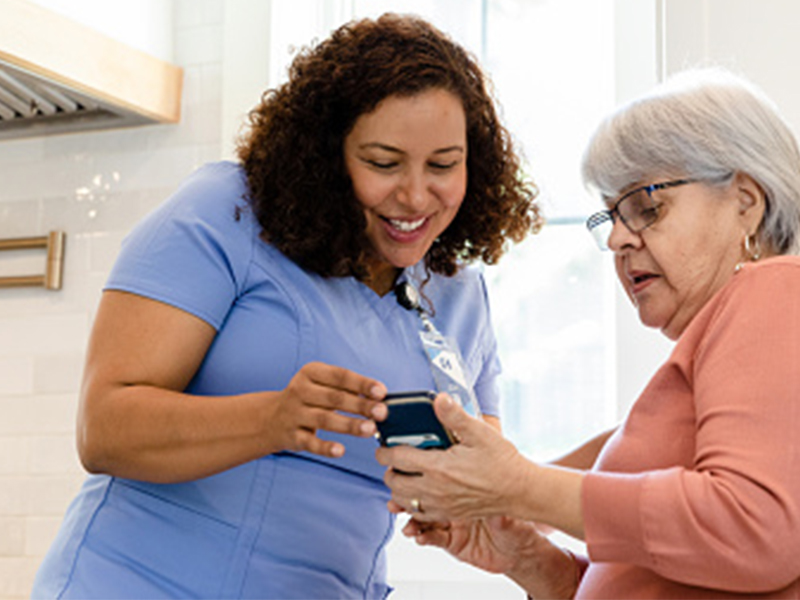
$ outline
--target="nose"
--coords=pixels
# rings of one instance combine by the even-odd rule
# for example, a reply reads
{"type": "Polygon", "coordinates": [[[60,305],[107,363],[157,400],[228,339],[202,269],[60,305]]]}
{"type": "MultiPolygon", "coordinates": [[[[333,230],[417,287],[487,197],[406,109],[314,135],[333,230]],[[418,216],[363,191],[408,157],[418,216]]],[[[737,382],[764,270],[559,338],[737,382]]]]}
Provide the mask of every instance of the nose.
{"type": "Polygon", "coordinates": [[[615,218],[607,241],[607,245],[610,250],[617,252],[630,247],[638,247],[642,242],[640,234],[631,232],[629,228],[625,225],[619,217],[615,218]]]}
{"type": "Polygon", "coordinates": [[[406,173],[398,189],[398,200],[405,205],[414,210],[420,210],[425,207],[427,200],[427,184],[424,173],[418,172],[415,170],[406,173]]]}

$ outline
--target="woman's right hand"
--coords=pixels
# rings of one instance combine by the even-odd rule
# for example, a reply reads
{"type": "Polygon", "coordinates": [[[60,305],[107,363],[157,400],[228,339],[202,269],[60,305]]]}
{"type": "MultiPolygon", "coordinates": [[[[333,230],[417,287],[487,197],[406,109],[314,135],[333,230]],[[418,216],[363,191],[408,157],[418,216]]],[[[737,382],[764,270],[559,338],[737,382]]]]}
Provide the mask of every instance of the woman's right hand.
{"type": "Polygon", "coordinates": [[[343,368],[321,363],[308,363],[297,372],[287,387],[274,397],[274,409],[269,420],[274,442],[280,450],[305,451],[321,455],[339,457],[345,453],[342,444],[320,439],[316,434],[318,429],[361,437],[372,437],[376,431],[373,419],[380,420],[386,418],[387,408],[381,401],[387,389],[380,383],[343,368]],[[340,412],[366,417],[367,420],[344,415],[340,412]]]}

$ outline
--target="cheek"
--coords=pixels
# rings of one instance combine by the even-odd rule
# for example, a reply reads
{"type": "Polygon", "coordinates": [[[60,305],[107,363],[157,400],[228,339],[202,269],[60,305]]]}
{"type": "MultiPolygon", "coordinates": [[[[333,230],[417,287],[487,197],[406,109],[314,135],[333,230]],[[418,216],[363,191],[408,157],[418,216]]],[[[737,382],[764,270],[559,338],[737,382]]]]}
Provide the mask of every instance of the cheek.
{"type": "Polygon", "coordinates": [[[390,186],[385,182],[375,177],[363,176],[352,177],[352,182],[354,194],[359,203],[366,208],[372,208],[379,205],[388,192],[390,186]]]}
{"type": "Polygon", "coordinates": [[[459,193],[457,192],[443,199],[443,205],[448,211],[457,212],[460,208],[463,203],[464,197],[464,193],[459,193]]]}
{"type": "Polygon", "coordinates": [[[614,264],[617,277],[622,287],[626,294],[629,298],[634,304],[636,303],[635,299],[631,294],[628,286],[628,282],[625,274],[623,262],[621,257],[615,254],[614,260],[614,264]]]}
{"type": "Polygon", "coordinates": [[[704,263],[707,259],[702,249],[692,244],[692,240],[679,239],[667,246],[661,247],[651,253],[661,270],[662,275],[673,288],[677,290],[683,289],[687,282],[695,278],[698,265],[704,263]]]}
{"type": "Polygon", "coordinates": [[[467,182],[466,171],[443,184],[439,187],[438,194],[441,199],[442,203],[446,208],[455,210],[459,209],[464,199],[467,189],[467,182]]]}

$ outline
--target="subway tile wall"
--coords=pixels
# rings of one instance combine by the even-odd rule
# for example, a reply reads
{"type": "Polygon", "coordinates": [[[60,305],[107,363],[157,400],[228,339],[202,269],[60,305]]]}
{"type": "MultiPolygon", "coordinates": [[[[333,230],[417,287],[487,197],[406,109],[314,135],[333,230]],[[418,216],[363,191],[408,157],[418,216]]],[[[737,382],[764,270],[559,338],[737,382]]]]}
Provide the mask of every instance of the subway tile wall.
{"type": "MultiPolygon", "coordinates": [[[[88,335],[101,290],[124,236],[140,218],[161,202],[196,166],[221,157],[221,73],[223,38],[224,0],[174,0],[174,62],[184,68],[183,114],[180,124],[0,142],[0,239],[42,235],[55,228],[67,232],[63,290],[56,292],[35,288],[0,289],[0,599],[14,600],[28,597],[36,568],[50,545],[65,510],[85,477],[75,452],[74,429],[79,382],[88,335]]],[[[42,271],[42,257],[31,251],[16,253],[0,253],[0,275],[42,271]]]]}

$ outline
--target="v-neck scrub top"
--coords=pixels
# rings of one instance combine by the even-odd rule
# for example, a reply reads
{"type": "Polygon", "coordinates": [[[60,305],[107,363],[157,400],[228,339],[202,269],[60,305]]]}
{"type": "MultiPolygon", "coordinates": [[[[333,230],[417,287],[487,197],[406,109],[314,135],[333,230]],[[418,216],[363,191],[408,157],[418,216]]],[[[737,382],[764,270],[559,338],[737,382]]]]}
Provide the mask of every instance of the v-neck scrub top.
{"type": "MultiPolygon", "coordinates": [[[[347,450],[338,460],[305,453],[282,452],[255,460],[210,477],[178,484],[159,484],[91,474],[67,512],[56,539],[37,574],[32,598],[384,598],[390,590],[386,583],[385,547],[393,533],[393,518],[385,507],[390,495],[382,480],[384,469],[374,459],[377,440],[320,432],[320,437],[339,440],[347,450]]],[[[319,361],[347,368],[383,382],[390,391],[436,389],[420,339],[418,315],[401,307],[393,293],[382,297],[354,278],[326,278],[307,272],[259,237],[260,228],[246,201],[246,177],[238,164],[222,162],[204,166],[189,177],[174,195],[142,221],[127,238],[105,288],[133,293],[172,305],[210,323],[218,332],[186,392],[195,395],[227,395],[283,389],[304,363],[319,361]]],[[[423,289],[435,309],[433,320],[440,331],[457,343],[483,413],[498,415],[497,375],[500,371],[483,278],[477,269],[467,268],[450,278],[434,275],[423,289]]],[[[420,264],[401,275],[419,284],[425,275],[420,264]]]]}

